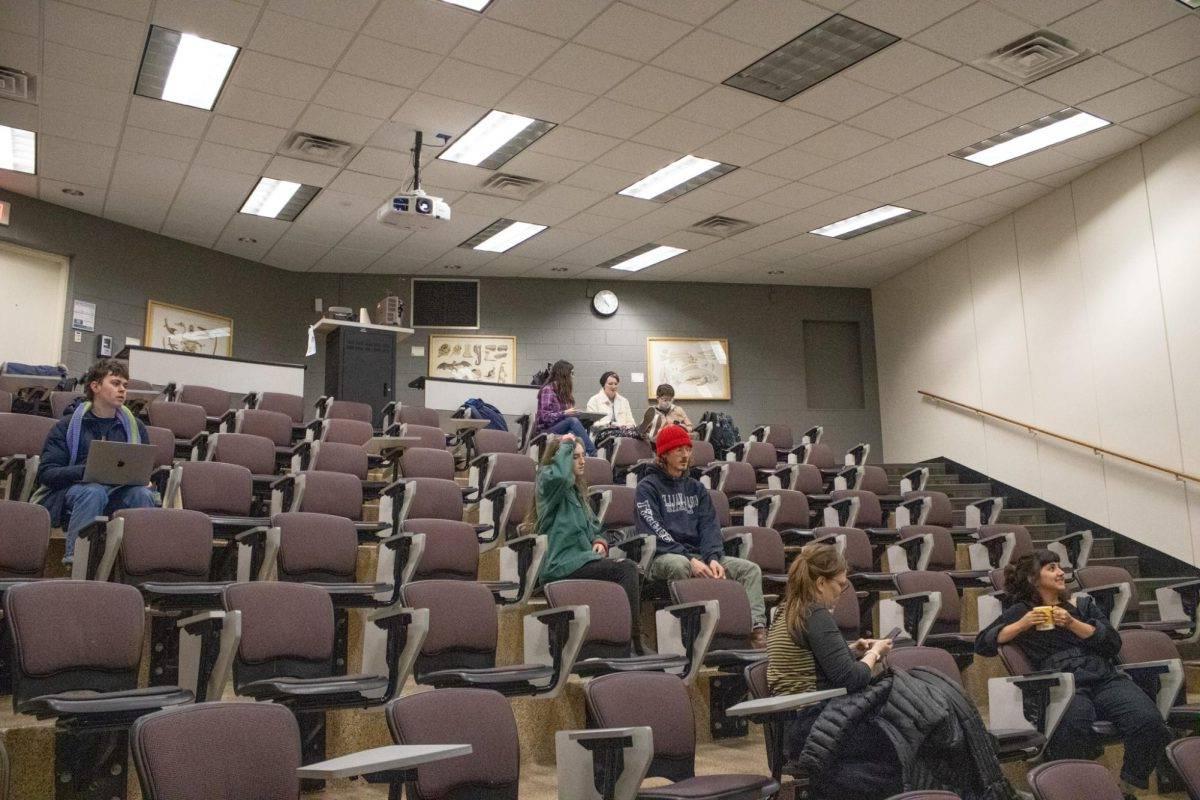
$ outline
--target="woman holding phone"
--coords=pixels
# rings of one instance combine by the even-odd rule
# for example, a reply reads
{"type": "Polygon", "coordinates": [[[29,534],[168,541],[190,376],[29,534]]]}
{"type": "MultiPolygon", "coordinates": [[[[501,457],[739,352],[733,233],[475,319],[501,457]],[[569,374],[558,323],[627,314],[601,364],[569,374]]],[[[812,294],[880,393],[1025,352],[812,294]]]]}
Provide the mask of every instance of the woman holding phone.
{"type": "Polygon", "coordinates": [[[1084,596],[1072,602],[1057,554],[1047,550],[1038,550],[1019,558],[1005,569],[1005,593],[1010,604],[996,621],[978,635],[975,648],[980,655],[996,656],[1000,645],[1013,644],[1021,650],[1036,670],[1053,670],[1073,673],[1076,692],[1046,748],[1045,760],[1096,758],[1103,750],[1091,725],[1098,720],[1112,721],[1124,741],[1124,759],[1121,774],[1123,792],[1131,796],[1136,788],[1147,789],[1149,775],[1158,764],[1171,735],[1151,697],[1115,667],[1121,647],[1121,636],[1091,597],[1084,596]]]}

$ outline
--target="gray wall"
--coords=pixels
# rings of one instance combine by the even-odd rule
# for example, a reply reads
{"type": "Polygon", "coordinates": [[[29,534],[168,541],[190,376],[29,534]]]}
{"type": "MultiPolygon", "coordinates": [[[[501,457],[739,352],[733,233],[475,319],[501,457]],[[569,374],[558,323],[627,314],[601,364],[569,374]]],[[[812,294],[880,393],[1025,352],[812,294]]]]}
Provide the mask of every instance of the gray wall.
{"type": "MultiPolygon", "coordinates": [[[[550,361],[565,357],[576,365],[576,397],[581,406],[598,387],[598,376],[607,369],[619,371],[636,416],[647,406],[645,386],[630,383],[631,372],[645,372],[646,336],[724,337],[729,340],[732,401],[684,403],[694,420],[707,408],[731,413],[745,435],[754,424],[783,421],[799,428],[819,423],[826,426],[826,440],[837,449],[865,441],[881,448],[873,326],[869,291],[857,289],[666,283],[485,279],[481,280],[481,333],[517,336],[518,379],[523,380],[550,361]],[[809,409],[802,329],[804,320],[857,321],[860,331],[865,409],[809,409]],[[606,286],[617,292],[621,307],[615,316],[604,320],[590,312],[590,294],[606,286]]],[[[18,195],[0,191],[0,197],[13,203],[11,227],[0,229],[0,240],[71,256],[71,284],[68,297],[97,304],[97,329],[75,344],[65,318],[64,362],[73,373],[82,373],[93,360],[98,334],[111,335],[118,350],[127,336],[142,338],[148,298],[231,316],[234,320],[234,355],[239,358],[307,364],[306,393],[311,401],[322,392],[324,348],[312,359],[304,359],[305,329],[316,317],[312,301],[319,296],[328,305],[372,308],[382,295],[393,290],[408,301],[408,280],[394,276],[287,272],[18,195]]],[[[426,330],[400,343],[397,368],[400,401],[420,404],[422,394],[405,386],[426,370],[426,356],[411,356],[411,347],[427,345],[426,330]]],[[[819,371],[822,355],[809,353],[809,369],[819,371]]]]}

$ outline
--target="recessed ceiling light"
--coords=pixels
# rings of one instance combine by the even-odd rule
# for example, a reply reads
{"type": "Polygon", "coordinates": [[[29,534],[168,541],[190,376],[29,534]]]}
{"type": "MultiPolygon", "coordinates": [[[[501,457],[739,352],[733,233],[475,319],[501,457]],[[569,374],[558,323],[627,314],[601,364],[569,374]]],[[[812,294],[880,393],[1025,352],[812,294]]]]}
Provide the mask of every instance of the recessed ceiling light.
{"type": "Polygon", "coordinates": [[[241,208],[239,213],[243,213],[288,221],[294,220],[319,191],[319,187],[262,177],[241,208]]]}
{"type": "Polygon", "coordinates": [[[443,0],[443,2],[453,5],[469,9],[478,12],[483,12],[490,4],[493,0],[443,0]]]}
{"type": "Polygon", "coordinates": [[[647,244],[601,264],[597,266],[625,271],[636,272],[686,252],[686,249],[654,244],[647,244]]]}
{"type": "Polygon", "coordinates": [[[208,110],[212,109],[229,73],[239,48],[186,33],[152,25],[146,43],[135,89],[135,94],[208,110]]]}
{"type": "Polygon", "coordinates": [[[0,125],[0,169],[21,172],[31,174],[36,174],[36,132],[0,125]]]}
{"type": "Polygon", "coordinates": [[[782,102],[862,60],[897,41],[898,37],[839,14],[835,14],[727,79],[723,84],[782,102]]]}
{"type": "Polygon", "coordinates": [[[239,237],[238,241],[242,243],[253,244],[257,244],[257,239],[252,237],[239,237]]]}
{"type": "Polygon", "coordinates": [[[922,212],[895,206],[886,205],[808,232],[813,234],[840,239],[849,239],[901,221],[922,215],[922,212]]]}
{"type": "Polygon", "coordinates": [[[552,267],[551,270],[553,272],[560,273],[564,273],[568,271],[568,267],[552,267]]]}
{"type": "Polygon", "coordinates": [[[440,154],[437,158],[492,170],[496,169],[554,127],[553,123],[496,110],[492,110],[440,154]]]}
{"type": "Polygon", "coordinates": [[[1066,108],[954,152],[950,155],[986,166],[994,166],[1108,126],[1111,122],[1073,108],[1066,108]]]}
{"type": "Polygon", "coordinates": [[[461,265],[444,265],[442,269],[451,270],[460,270],[462,269],[461,265]]]}
{"type": "Polygon", "coordinates": [[[68,187],[61,188],[61,192],[69,196],[78,197],[84,196],[84,192],[80,190],[68,187]]]}
{"type": "Polygon", "coordinates": [[[483,251],[502,253],[510,249],[547,229],[548,226],[528,223],[507,219],[499,219],[464,242],[460,246],[483,251]]]}
{"type": "Polygon", "coordinates": [[[686,155],[619,192],[619,194],[648,200],[652,199],[664,202],[668,201],[734,170],[735,166],[690,155],[686,155]]]}

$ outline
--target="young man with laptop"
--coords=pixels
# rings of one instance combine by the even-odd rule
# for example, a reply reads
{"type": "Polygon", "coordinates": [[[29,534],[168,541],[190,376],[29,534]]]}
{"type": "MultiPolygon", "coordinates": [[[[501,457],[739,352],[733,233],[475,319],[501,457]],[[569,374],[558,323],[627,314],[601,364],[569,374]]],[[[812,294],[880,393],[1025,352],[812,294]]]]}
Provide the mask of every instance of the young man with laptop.
{"type": "Polygon", "coordinates": [[[105,516],[126,508],[150,507],[157,504],[154,492],[147,485],[153,466],[153,447],[149,445],[146,428],[124,405],[129,372],[124,362],[105,358],[92,366],[85,378],[85,400],[69,408],[47,437],[37,474],[37,489],[32,499],[48,509],[54,526],[66,528],[65,564],[71,564],[79,532],[97,516],[105,516]]]}

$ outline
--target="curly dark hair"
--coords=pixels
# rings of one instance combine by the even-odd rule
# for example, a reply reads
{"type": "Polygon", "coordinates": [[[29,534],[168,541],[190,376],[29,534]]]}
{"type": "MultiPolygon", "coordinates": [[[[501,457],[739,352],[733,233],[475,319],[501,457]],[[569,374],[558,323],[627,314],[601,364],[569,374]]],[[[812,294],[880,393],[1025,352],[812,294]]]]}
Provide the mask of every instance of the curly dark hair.
{"type": "MultiPolygon", "coordinates": [[[[1021,556],[1005,568],[1004,575],[1005,592],[1011,602],[1023,602],[1030,606],[1042,606],[1042,599],[1037,587],[1042,569],[1047,565],[1061,563],[1058,554],[1046,549],[1039,549],[1021,556]]],[[[1069,599],[1069,592],[1063,591],[1059,599],[1064,602],[1069,599]]]]}
{"type": "Polygon", "coordinates": [[[89,370],[84,378],[84,393],[88,401],[94,400],[94,393],[90,386],[94,382],[102,382],[108,375],[116,375],[127,380],[129,379],[129,371],[125,362],[111,358],[98,360],[89,370]]]}

